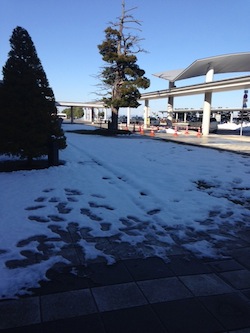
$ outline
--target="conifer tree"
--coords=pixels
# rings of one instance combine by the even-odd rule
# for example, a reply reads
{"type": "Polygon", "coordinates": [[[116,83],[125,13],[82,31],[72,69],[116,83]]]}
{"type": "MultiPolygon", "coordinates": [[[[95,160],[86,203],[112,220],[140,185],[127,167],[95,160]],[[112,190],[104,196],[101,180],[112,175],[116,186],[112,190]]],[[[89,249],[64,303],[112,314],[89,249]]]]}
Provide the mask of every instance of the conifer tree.
{"type": "Polygon", "coordinates": [[[136,53],[143,52],[139,45],[140,38],[130,33],[131,28],[128,24],[140,25],[139,21],[135,20],[133,16],[129,14],[129,10],[125,10],[125,3],[123,0],[122,5],[122,13],[117,22],[106,28],[105,33],[106,39],[98,47],[103,60],[108,65],[103,68],[100,76],[105,89],[107,90],[107,97],[103,98],[104,103],[111,108],[112,116],[111,128],[116,130],[118,126],[118,115],[120,107],[132,107],[136,108],[140,105],[138,101],[140,99],[141,95],[138,89],[141,88],[145,89],[149,87],[150,81],[144,76],[145,72],[137,64],[137,60],[136,53]]]}
{"type": "Polygon", "coordinates": [[[64,149],[66,146],[66,140],[56,115],[57,111],[53,92],[50,86],[31,38],[28,33],[24,28],[18,26],[13,31],[10,41],[11,50],[8,55],[9,56],[3,70],[3,81],[0,98],[1,99],[0,114],[0,153],[17,156],[27,159],[30,164],[33,159],[48,154],[51,140],[57,143],[58,149],[64,149]]]}

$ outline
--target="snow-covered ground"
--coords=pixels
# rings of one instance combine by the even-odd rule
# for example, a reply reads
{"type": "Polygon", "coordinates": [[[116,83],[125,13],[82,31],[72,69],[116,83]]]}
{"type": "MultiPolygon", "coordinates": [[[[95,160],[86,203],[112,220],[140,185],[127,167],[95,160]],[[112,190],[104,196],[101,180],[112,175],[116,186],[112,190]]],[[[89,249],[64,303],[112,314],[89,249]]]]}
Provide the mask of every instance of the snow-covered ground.
{"type": "Polygon", "coordinates": [[[240,130],[241,127],[243,127],[242,128],[244,132],[249,131],[250,131],[250,123],[248,122],[244,122],[243,121],[242,126],[241,123],[239,124],[227,122],[228,123],[218,124],[218,129],[230,130],[234,131],[236,130],[240,130]]]}
{"type": "MultiPolygon", "coordinates": [[[[57,262],[71,264],[69,253],[72,249],[72,244],[80,250],[82,263],[99,258],[104,258],[109,265],[120,258],[131,257],[133,253],[142,257],[157,255],[167,260],[169,254],[181,253],[188,250],[199,256],[219,258],[223,255],[223,244],[235,241],[234,235],[243,231],[249,226],[250,186],[250,160],[247,156],[154,140],[136,135],[116,137],[117,138],[88,135],[82,135],[66,132],[68,148],[60,152],[60,158],[65,161],[65,165],[42,170],[22,171],[7,173],[0,173],[1,191],[0,228],[1,235],[0,252],[0,298],[14,297],[16,293],[25,293],[28,288],[37,286],[39,280],[44,279],[46,271],[57,262]]],[[[83,128],[83,125],[63,124],[64,129],[83,128]]]]}

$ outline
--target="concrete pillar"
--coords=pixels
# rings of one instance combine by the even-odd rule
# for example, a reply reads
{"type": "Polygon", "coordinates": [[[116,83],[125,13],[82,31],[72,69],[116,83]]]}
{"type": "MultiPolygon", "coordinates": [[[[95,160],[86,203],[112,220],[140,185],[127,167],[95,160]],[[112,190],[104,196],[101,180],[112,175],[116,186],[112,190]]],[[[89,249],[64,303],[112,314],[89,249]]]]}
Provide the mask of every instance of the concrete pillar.
{"type": "Polygon", "coordinates": [[[206,78],[205,82],[208,83],[206,82],[211,82],[213,81],[214,71],[213,67],[211,67],[210,64],[208,70],[206,74],[206,78]]]}
{"type": "Polygon", "coordinates": [[[144,113],[144,128],[147,128],[148,126],[149,109],[149,100],[147,99],[145,100],[144,113]]]}
{"type": "Polygon", "coordinates": [[[91,122],[91,111],[92,113],[91,108],[87,108],[85,109],[86,113],[86,116],[84,116],[86,121],[91,122]]]}
{"type": "MultiPolygon", "coordinates": [[[[202,130],[202,134],[205,136],[209,135],[210,120],[211,112],[211,108],[212,94],[211,92],[207,92],[205,93],[204,102],[203,113],[202,130]]],[[[210,63],[209,66],[206,76],[206,78],[205,82],[211,82],[213,81],[214,71],[213,67],[210,66],[210,63]]]]}
{"type": "Polygon", "coordinates": [[[234,115],[233,112],[230,112],[230,123],[234,122],[233,121],[233,119],[234,115]]]}
{"type": "Polygon", "coordinates": [[[187,122],[187,114],[188,113],[184,112],[184,117],[183,121],[186,122],[187,122]]]}
{"type": "MultiPolygon", "coordinates": [[[[174,102],[174,98],[173,96],[169,96],[168,99],[168,120],[169,118],[172,122],[173,118],[173,114],[174,102]]],[[[169,90],[171,90],[171,88],[175,87],[175,82],[169,82],[169,90]]]]}
{"type": "Polygon", "coordinates": [[[128,129],[130,125],[131,111],[129,106],[127,109],[127,123],[128,129]]]}
{"type": "Polygon", "coordinates": [[[210,93],[205,93],[204,105],[203,110],[203,114],[202,129],[202,133],[205,137],[206,136],[209,134],[210,121],[211,109],[211,105],[212,93],[208,92],[210,93]]]}
{"type": "Polygon", "coordinates": [[[91,107],[90,120],[92,124],[94,121],[94,107],[91,107]]]}
{"type": "Polygon", "coordinates": [[[107,108],[104,108],[104,121],[107,121],[107,108]]]}
{"type": "Polygon", "coordinates": [[[71,106],[70,109],[71,120],[71,124],[73,124],[74,119],[73,110],[73,106],[71,106]]]}

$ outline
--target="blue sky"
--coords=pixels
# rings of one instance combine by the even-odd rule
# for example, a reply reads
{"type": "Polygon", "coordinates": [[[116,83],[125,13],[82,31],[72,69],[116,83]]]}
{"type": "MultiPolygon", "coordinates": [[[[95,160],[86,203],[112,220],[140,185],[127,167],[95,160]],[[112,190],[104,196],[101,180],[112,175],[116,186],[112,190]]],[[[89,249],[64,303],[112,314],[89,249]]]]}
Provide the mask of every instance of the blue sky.
{"type": "MultiPolygon", "coordinates": [[[[94,77],[99,73],[103,62],[96,46],[104,40],[104,31],[110,21],[114,22],[121,12],[121,0],[42,0],[0,0],[1,9],[0,16],[1,23],[0,36],[0,67],[4,66],[10,49],[9,39],[15,26],[21,26],[28,31],[35,45],[37,52],[57,100],[62,101],[91,101],[97,98],[96,92],[99,81],[94,77]]],[[[156,0],[152,1],[138,0],[126,0],[126,9],[137,8],[131,12],[136,19],[142,21],[141,31],[139,35],[142,39],[141,46],[149,52],[138,54],[138,64],[146,71],[146,75],[151,81],[151,85],[148,91],[168,88],[168,81],[157,78],[151,74],[167,70],[185,68],[197,59],[224,54],[249,51],[249,23],[250,1],[246,0],[156,0]]],[[[213,94],[213,106],[241,107],[243,91],[213,94]]],[[[203,95],[175,99],[175,107],[203,107],[203,95]]],[[[167,103],[166,99],[149,103],[152,111],[165,110],[167,103]]],[[[181,81],[180,85],[202,82],[204,77],[195,79],[191,82],[186,80],[181,81]]],[[[238,74],[232,74],[228,77],[232,77],[238,74]]],[[[223,77],[214,77],[218,79],[223,77]]]]}

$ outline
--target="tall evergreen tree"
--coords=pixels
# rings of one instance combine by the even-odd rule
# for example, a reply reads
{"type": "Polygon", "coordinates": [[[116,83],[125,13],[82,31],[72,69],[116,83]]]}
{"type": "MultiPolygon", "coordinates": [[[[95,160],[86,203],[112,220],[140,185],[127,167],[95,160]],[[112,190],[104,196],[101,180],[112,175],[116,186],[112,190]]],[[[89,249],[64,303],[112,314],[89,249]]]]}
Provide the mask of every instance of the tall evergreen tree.
{"type": "Polygon", "coordinates": [[[49,153],[49,145],[52,140],[57,143],[59,149],[64,149],[66,146],[66,140],[56,115],[57,111],[53,92],[49,85],[47,78],[37,54],[36,50],[31,38],[26,30],[21,27],[16,27],[13,31],[10,41],[11,49],[6,63],[3,69],[3,83],[1,91],[0,128],[0,153],[18,156],[26,159],[30,162],[35,158],[40,157],[49,153]]]}
{"type": "Polygon", "coordinates": [[[137,64],[137,58],[135,54],[143,51],[139,46],[139,38],[127,31],[131,30],[128,24],[140,25],[139,21],[135,20],[133,16],[129,14],[129,10],[125,10],[125,3],[123,0],[122,5],[122,13],[117,22],[106,28],[105,33],[106,39],[98,47],[103,60],[109,65],[104,67],[100,75],[108,96],[103,98],[104,103],[111,108],[112,114],[112,128],[117,130],[118,124],[118,115],[120,107],[138,107],[139,105],[138,100],[140,99],[141,95],[138,89],[141,88],[145,89],[149,87],[150,81],[144,76],[145,72],[137,64]]]}

